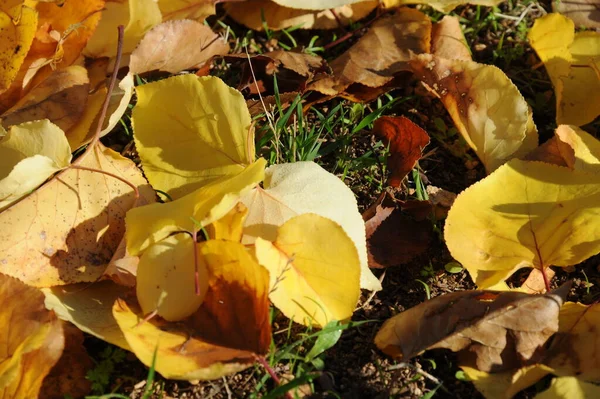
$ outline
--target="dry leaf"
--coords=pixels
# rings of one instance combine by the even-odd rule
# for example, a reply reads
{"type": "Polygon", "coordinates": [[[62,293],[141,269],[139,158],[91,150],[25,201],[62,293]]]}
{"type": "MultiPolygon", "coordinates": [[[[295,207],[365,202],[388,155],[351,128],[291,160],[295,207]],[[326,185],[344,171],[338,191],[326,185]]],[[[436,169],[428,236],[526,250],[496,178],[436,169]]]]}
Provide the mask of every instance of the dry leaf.
{"type": "Polygon", "coordinates": [[[465,140],[476,153],[489,173],[511,158],[526,154],[537,146],[538,137],[527,103],[516,87],[501,70],[494,66],[481,64],[471,61],[443,59],[429,54],[423,54],[416,57],[411,64],[416,75],[439,97],[450,114],[457,128],[465,140]]]}
{"type": "Polygon", "coordinates": [[[458,17],[446,15],[443,19],[432,26],[431,43],[431,53],[441,58],[450,59],[460,59],[469,61],[472,60],[471,51],[462,31],[458,17]]]}
{"type": "Polygon", "coordinates": [[[388,184],[394,187],[399,187],[406,176],[414,167],[418,160],[421,158],[423,149],[429,144],[429,137],[427,132],[414,123],[409,119],[403,116],[399,117],[391,117],[383,116],[376,120],[373,127],[373,133],[380,138],[384,140],[389,147],[390,153],[388,160],[388,168],[390,171],[390,176],[388,180],[388,184]]]}
{"type": "Polygon", "coordinates": [[[351,317],[360,295],[360,262],[353,242],[339,225],[331,220],[315,214],[307,213],[290,219],[277,229],[277,235],[273,243],[258,237],[255,243],[256,257],[261,265],[266,267],[270,275],[270,300],[289,318],[298,323],[323,327],[331,321],[345,321],[351,317]]]}
{"type": "MultiPolygon", "coordinates": [[[[30,285],[44,287],[81,282],[95,281],[102,276],[106,267],[123,236],[125,227],[124,221],[125,213],[135,204],[134,192],[129,186],[113,177],[101,173],[76,169],[66,169],[30,195],[0,213],[0,272],[16,277],[30,285]]],[[[133,162],[99,144],[79,165],[85,167],[99,169],[125,178],[138,187],[141,195],[151,202],[155,195],[133,162]]]]}
{"type": "Polygon", "coordinates": [[[385,322],[375,337],[375,345],[385,353],[397,359],[408,359],[427,349],[446,348],[459,353],[459,362],[461,366],[467,366],[486,372],[497,372],[521,367],[536,361],[540,351],[548,340],[558,329],[558,317],[560,308],[572,284],[567,283],[551,293],[544,295],[530,295],[517,292],[471,291],[456,292],[437,297],[414,307],[393,317],[385,322]]]}
{"type": "Polygon", "coordinates": [[[334,29],[339,27],[339,20],[344,25],[356,22],[365,17],[377,6],[378,1],[365,1],[333,8],[338,18],[328,8],[321,11],[305,10],[285,7],[269,0],[252,0],[239,3],[225,5],[225,9],[231,18],[253,30],[262,31],[264,28],[263,21],[270,30],[281,30],[294,26],[298,26],[303,29],[334,29]]]}
{"type": "Polygon", "coordinates": [[[527,267],[545,269],[552,265],[564,267],[577,264],[600,251],[600,230],[596,229],[600,199],[600,175],[539,162],[512,160],[484,179],[462,192],[455,201],[446,221],[444,235],[450,253],[472,274],[477,274],[476,284],[483,289],[509,277],[516,269],[527,267]]]}
{"type": "Polygon", "coordinates": [[[504,0],[382,0],[383,6],[387,8],[393,8],[405,5],[414,4],[425,4],[435,9],[444,13],[448,13],[460,5],[469,4],[487,6],[489,7],[496,6],[504,0]]]}
{"type": "Polygon", "coordinates": [[[244,243],[253,243],[255,238],[259,237],[271,241],[275,240],[277,228],[293,217],[306,213],[314,213],[330,219],[339,224],[353,241],[359,256],[361,267],[360,287],[369,290],[381,290],[381,284],[368,268],[364,222],[358,210],[356,199],[352,191],[337,177],[313,162],[306,161],[271,166],[265,172],[265,177],[262,188],[258,187],[242,197],[242,201],[249,210],[244,226],[244,243]]]}
{"type": "Polygon", "coordinates": [[[146,34],[131,55],[129,67],[131,73],[136,74],[157,70],[173,73],[177,73],[187,69],[199,68],[208,62],[215,56],[228,54],[229,46],[220,36],[216,34],[207,26],[195,21],[188,20],[166,21],[156,26],[146,34]]]}
{"type": "Polygon", "coordinates": [[[559,13],[572,20],[579,28],[584,27],[590,29],[596,29],[600,28],[600,9],[597,0],[567,0],[569,1],[552,2],[552,7],[553,11],[559,13]]]}
{"type": "Polygon", "coordinates": [[[28,286],[17,280],[5,275],[0,275],[0,322],[4,327],[0,342],[0,395],[4,398],[37,398],[44,378],[59,359],[63,350],[64,342],[62,326],[55,314],[46,310],[44,306],[44,297],[40,291],[28,286]]]}
{"type": "Polygon", "coordinates": [[[219,1],[213,0],[195,0],[191,1],[187,0],[158,0],[158,4],[161,12],[163,21],[172,20],[180,20],[189,19],[201,22],[207,17],[215,14],[215,4],[219,1]]]}

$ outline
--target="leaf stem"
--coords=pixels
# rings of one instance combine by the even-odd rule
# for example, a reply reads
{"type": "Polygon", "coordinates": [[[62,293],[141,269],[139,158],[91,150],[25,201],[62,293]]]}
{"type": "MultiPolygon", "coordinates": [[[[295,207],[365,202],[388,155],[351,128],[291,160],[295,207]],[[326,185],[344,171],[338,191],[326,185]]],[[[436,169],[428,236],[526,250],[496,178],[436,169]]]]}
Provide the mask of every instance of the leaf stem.
{"type": "Polygon", "coordinates": [[[195,293],[198,297],[200,295],[199,276],[198,265],[197,244],[198,246],[197,239],[197,235],[198,231],[195,227],[192,232],[193,243],[194,261],[194,273],[195,289],[195,293]]]}
{"type": "MultiPolygon", "coordinates": [[[[281,386],[281,381],[274,369],[270,366],[266,359],[262,356],[255,355],[255,358],[267,372],[276,384],[277,386],[281,386]]],[[[293,399],[292,395],[288,392],[286,392],[284,396],[288,399],[293,399]]]]}

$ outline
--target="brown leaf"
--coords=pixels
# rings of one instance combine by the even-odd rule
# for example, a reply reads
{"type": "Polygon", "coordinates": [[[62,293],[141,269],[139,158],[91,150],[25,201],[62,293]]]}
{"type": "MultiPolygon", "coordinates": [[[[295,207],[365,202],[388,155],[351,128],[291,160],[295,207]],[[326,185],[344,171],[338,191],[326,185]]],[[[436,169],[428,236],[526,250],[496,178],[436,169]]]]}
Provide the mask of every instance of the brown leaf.
{"type": "Polygon", "coordinates": [[[430,49],[431,33],[431,22],[426,15],[417,10],[409,8],[402,8],[392,15],[388,15],[381,18],[370,27],[366,34],[362,37],[347,51],[330,63],[334,77],[322,79],[311,84],[309,88],[326,95],[336,95],[346,90],[351,84],[358,84],[372,88],[379,88],[391,82],[397,75],[410,70],[408,63],[413,53],[428,53],[430,49]]]}
{"type": "Polygon", "coordinates": [[[569,167],[570,169],[574,169],[575,161],[575,153],[573,148],[563,141],[557,136],[553,136],[553,137],[532,151],[524,157],[525,160],[534,161],[540,161],[560,166],[569,167]]]}
{"type": "Polygon", "coordinates": [[[458,17],[447,15],[439,22],[433,25],[432,29],[431,50],[433,54],[442,58],[451,59],[455,59],[472,60],[471,52],[461,29],[458,17]]]}
{"type": "Polygon", "coordinates": [[[168,21],[156,26],[145,34],[139,45],[131,54],[129,67],[131,73],[138,74],[155,70],[173,73],[177,73],[184,70],[199,68],[206,64],[215,56],[227,54],[229,50],[229,46],[220,36],[216,34],[208,27],[199,22],[188,20],[178,20],[174,21],[168,21]]]}
{"type": "Polygon", "coordinates": [[[554,12],[557,12],[571,19],[579,27],[584,27],[590,29],[596,29],[600,28],[600,5],[597,0],[565,0],[558,2],[552,2],[552,8],[554,12]]]}
{"type": "MultiPolygon", "coordinates": [[[[96,172],[68,168],[34,192],[0,214],[0,271],[18,278],[30,285],[44,287],[81,282],[95,281],[102,276],[106,267],[123,236],[125,228],[124,221],[125,214],[134,204],[134,194],[132,189],[124,183],[110,176],[96,172]]],[[[82,161],[81,166],[103,170],[123,177],[139,187],[141,195],[149,201],[153,201],[155,194],[133,162],[100,144],[82,161]]]]}
{"type": "MultiPolygon", "coordinates": [[[[532,269],[528,277],[523,283],[520,288],[525,292],[532,294],[540,294],[546,292],[546,287],[543,274],[540,269],[532,269]]],[[[551,281],[555,274],[554,270],[548,267],[544,272],[548,281],[551,281]]]]}
{"type": "Polygon", "coordinates": [[[391,154],[388,159],[388,168],[391,173],[387,183],[394,187],[399,187],[405,177],[414,167],[416,163],[422,156],[422,151],[429,143],[429,137],[426,131],[425,131],[409,119],[403,116],[399,117],[390,117],[384,116],[375,121],[373,129],[373,133],[384,141],[389,146],[391,154]]]}
{"type": "Polygon", "coordinates": [[[389,355],[399,359],[408,359],[427,349],[446,348],[459,353],[459,362],[461,366],[473,367],[486,372],[497,372],[517,368],[534,363],[539,359],[545,343],[558,329],[558,317],[560,308],[572,284],[568,283],[546,295],[531,295],[518,292],[472,291],[457,292],[439,296],[399,314],[386,321],[377,334],[375,342],[379,349],[389,355]]]}
{"type": "Polygon", "coordinates": [[[5,275],[0,275],[0,322],[3,327],[3,333],[0,337],[0,390],[0,396],[4,398],[36,398],[44,378],[59,359],[63,350],[64,341],[61,323],[54,313],[47,310],[44,305],[44,295],[38,290],[5,275]]]}
{"type": "Polygon", "coordinates": [[[84,338],[82,331],[70,323],[62,322],[65,340],[65,347],[61,357],[44,380],[39,395],[39,399],[62,399],[68,395],[74,398],[80,398],[85,396],[91,391],[91,383],[86,377],[87,372],[94,367],[94,363],[83,346],[84,338]]]}

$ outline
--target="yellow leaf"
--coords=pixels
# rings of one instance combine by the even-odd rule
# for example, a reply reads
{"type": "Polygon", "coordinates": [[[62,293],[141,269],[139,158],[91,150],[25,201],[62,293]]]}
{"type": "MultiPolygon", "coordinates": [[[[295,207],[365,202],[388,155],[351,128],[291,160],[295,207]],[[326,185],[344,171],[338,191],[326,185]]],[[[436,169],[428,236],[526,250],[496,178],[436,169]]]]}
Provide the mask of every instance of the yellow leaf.
{"type": "Polygon", "coordinates": [[[71,156],[71,150],[62,130],[47,120],[31,122],[11,127],[6,135],[0,138],[0,211],[38,187],[49,177],[70,164],[71,156]]]}
{"type": "Polygon", "coordinates": [[[229,213],[210,224],[205,228],[211,240],[212,239],[216,239],[227,240],[241,243],[243,234],[243,225],[248,213],[248,209],[243,203],[239,202],[235,206],[229,213]]]}
{"type": "Polygon", "coordinates": [[[35,35],[37,24],[37,13],[32,9],[28,7],[19,7],[18,18],[13,19],[11,15],[0,11],[0,93],[6,91],[16,77],[33,41],[35,35]]]}
{"type": "Polygon", "coordinates": [[[550,388],[543,392],[535,396],[535,399],[588,399],[600,397],[600,386],[580,380],[576,377],[560,377],[552,380],[550,388]]]}
{"type": "Polygon", "coordinates": [[[138,102],[132,115],[135,141],[145,173],[154,188],[168,193],[172,198],[177,199],[211,182],[240,173],[254,160],[254,134],[250,131],[251,119],[242,94],[215,77],[200,77],[189,74],[173,77],[137,87],[138,102]]]}
{"type": "Polygon", "coordinates": [[[207,17],[215,14],[215,0],[196,0],[192,2],[188,0],[158,0],[158,4],[161,12],[163,21],[174,20],[182,20],[189,19],[201,22],[207,17]]]}
{"type": "Polygon", "coordinates": [[[575,126],[561,125],[556,128],[555,135],[560,141],[569,145],[573,150],[574,157],[573,166],[574,169],[596,173],[600,172],[600,141],[593,136],[581,129],[575,126]]]}
{"type": "Polygon", "coordinates": [[[175,201],[162,204],[158,203],[131,209],[127,214],[126,220],[127,228],[126,238],[127,242],[127,249],[131,255],[137,255],[153,244],[158,242],[174,232],[191,232],[209,224],[227,214],[236,204],[241,196],[263,180],[266,161],[261,158],[244,169],[241,173],[212,182],[175,201]],[[202,226],[196,226],[197,221],[202,226]]]}
{"type": "Polygon", "coordinates": [[[554,87],[557,101],[556,110],[556,118],[557,124],[569,124],[580,126],[593,121],[600,113],[600,79],[597,68],[597,60],[600,55],[600,34],[591,31],[574,34],[574,23],[570,19],[559,14],[549,14],[536,20],[528,35],[530,43],[544,64],[554,87]],[[580,93],[587,93],[583,97],[580,93]]]}
{"type": "Polygon", "coordinates": [[[136,292],[139,303],[144,314],[148,314],[154,311],[168,321],[176,321],[184,319],[194,313],[202,304],[208,285],[208,277],[205,261],[200,257],[196,262],[194,254],[195,248],[192,238],[187,234],[178,234],[169,237],[149,247],[141,256],[138,266],[136,292]],[[198,271],[199,294],[197,295],[195,289],[195,270],[196,266],[198,271]]]}
{"type": "Polygon", "coordinates": [[[204,302],[198,311],[183,322],[170,323],[155,319],[140,324],[142,314],[135,303],[120,300],[115,303],[113,313],[136,356],[146,365],[151,365],[154,351],[158,346],[156,368],[165,378],[180,379],[213,379],[245,369],[253,363],[256,355],[264,355],[269,349],[271,334],[269,318],[268,285],[268,272],[256,263],[241,244],[218,240],[211,240],[199,244],[199,254],[206,263],[209,274],[209,287],[204,302]]]}
{"type": "Polygon", "coordinates": [[[116,56],[118,35],[117,34],[117,28],[120,24],[125,26],[124,34],[123,53],[127,54],[132,52],[147,31],[161,22],[162,18],[160,11],[159,6],[155,0],[107,0],[100,21],[93,36],[90,38],[84,51],[84,55],[94,58],[105,57],[112,57],[116,56]]]}
{"type": "Polygon", "coordinates": [[[89,284],[78,284],[42,289],[45,299],[46,308],[55,312],[60,319],[71,322],[81,330],[98,338],[127,350],[131,350],[125,338],[112,313],[113,305],[118,298],[128,296],[131,292],[130,288],[121,286],[109,281],[104,281],[99,283],[89,284]]]}
{"type": "MultiPolygon", "coordinates": [[[[319,11],[285,7],[269,0],[254,0],[235,4],[226,4],[227,13],[235,20],[251,29],[260,31],[264,30],[264,23],[271,30],[280,30],[299,25],[301,29],[334,29],[339,27],[339,20],[344,25],[356,22],[365,17],[377,6],[378,1],[365,1],[334,8],[335,16],[329,8],[319,11]]],[[[293,2],[297,5],[301,3],[293,2]]]]}
{"type": "Polygon", "coordinates": [[[393,8],[405,5],[414,4],[424,4],[444,13],[448,13],[458,6],[467,4],[487,6],[489,7],[496,6],[504,0],[381,0],[385,8],[393,8]]]}
{"type": "Polygon", "coordinates": [[[457,129],[485,166],[488,174],[510,159],[524,155],[538,146],[538,138],[528,105],[516,87],[504,73],[495,66],[480,64],[467,60],[445,59],[429,54],[422,54],[415,57],[411,64],[415,73],[441,100],[450,114],[457,129]]]}
{"type": "Polygon", "coordinates": [[[262,189],[258,187],[242,197],[242,201],[248,207],[249,212],[244,225],[244,243],[252,243],[257,236],[273,242],[277,234],[277,228],[293,217],[305,213],[314,213],[330,219],[339,224],[354,243],[360,260],[361,270],[360,288],[372,290],[381,290],[381,284],[368,267],[365,228],[364,222],[359,212],[354,194],[340,179],[313,162],[298,162],[289,164],[273,165],[266,170],[262,189]]]}
{"type": "Polygon", "coordinates": [[[54,313],[47,311],[44,306],[44,297],[39,291],[5,275],[0,275],[0,322],[5,327],[0,338],[0,395],[4,398],[20,398],[24,399],[37,397],[44,378],[60,357],[64,346],[63,330],[60,322],[54,313]]]}
{"type": "MultiPolygon", "coordinates": [[[[61,172],[30,195],[0,213],[0,272],[16,277],[30,285],[44,287],[81,282],[92,282],[100,278],[124,234],[125,226],[125,213],[135,204],[135,195],[131,187],[113,177],[98,172],[69,168],[61,172]]],[[[120,176],[135,185],[148,202],[154,201],[155,194],[133,162],[117,153],[98,144],[79,165],[83,167],[98,169],[120,176]]]]}
{"type": "Polygon", "coordinates": [[[306,325],[325,326],[328,322],[336,320],[343,321],[351,317],[360,295],[360,264],[356,248],[351,240],[340,225],[331,220],[315,214],[308,213],[293,217],[278,228],[275,241],[271,243],[258,237],[255,243],[256,256],[260,264],[266,267],[270,274],[270,299],[286,316],[296,322],[306,325]]]}
{"type": "Polygon", "coordinates": [[[526,267],[541,269],[554,265],[559,266],[575,265],[600,251],[600,231],[597,227],[600,210],[600,175],[539,162],[512,160],[481,181],[470,187],[458,196],[448,214],[444,235],[451,255],[470,271],[489,272],[487,282],[475,281],[479,287],[485,288],[507,277],[516,269],[526,267]],[[494,274],[496,278],[490,278],[489,274],[494,274]]]}
{"type": "Polygon", "coordinates": [[[551,373],[551,369],[543,365],[537,365],[527,366],[517,370],[513,370],[499,373],[487,373],[474,368],[461,366],[462,369],[478,390],[486,399],[510,399],[520,391],[534,384],[548,374],[551,373]]]}

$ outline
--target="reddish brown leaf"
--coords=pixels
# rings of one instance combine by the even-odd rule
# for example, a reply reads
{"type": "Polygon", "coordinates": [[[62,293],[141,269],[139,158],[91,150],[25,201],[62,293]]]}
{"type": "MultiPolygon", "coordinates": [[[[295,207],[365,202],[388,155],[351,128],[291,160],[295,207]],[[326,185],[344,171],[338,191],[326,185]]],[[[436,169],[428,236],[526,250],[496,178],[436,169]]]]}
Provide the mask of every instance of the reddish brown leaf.
{"type": "Polygon", "coordinates": [[[394,187],[399,187],[403,179],[413,168],[422,155],[422,151],[429,143],[429,136],[424,130],[405,117],[382,117],[375,121],[373,133],[389,144],[391,154],[388,160],[388,167],[391,173],[388,183],[394,187]]]}

